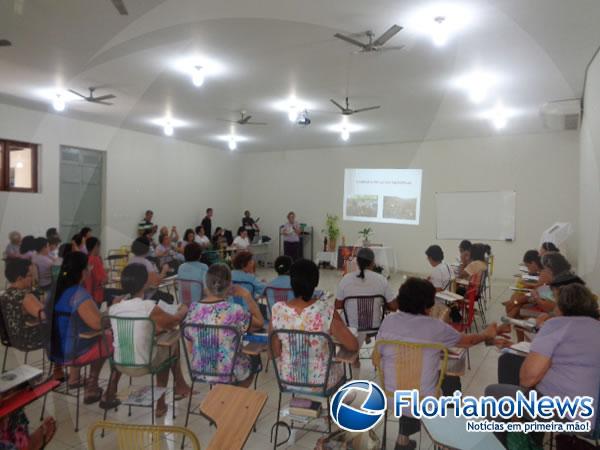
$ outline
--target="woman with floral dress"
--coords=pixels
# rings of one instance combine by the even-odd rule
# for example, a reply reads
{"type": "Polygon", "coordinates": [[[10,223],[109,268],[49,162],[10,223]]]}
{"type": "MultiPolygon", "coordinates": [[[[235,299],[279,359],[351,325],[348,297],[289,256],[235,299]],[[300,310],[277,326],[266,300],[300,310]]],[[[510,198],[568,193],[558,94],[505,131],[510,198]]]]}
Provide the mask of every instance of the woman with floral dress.
{"type": "MultiPolygon", "coordinates": [[[[297,330],[311,332],[322,332],[330,335],[345,349],[356,353],[359,349],[358,341],[345,324],[336,310],[334,301],[314,298],[314,291],[319,281],[319,272],[317,267],[312,261],[301,259],[292,264],[290,271],[291,284],[295,298],[286,302],[277,302],[272,309],[272,320],[270,326],[272,330],[297,330]]],[[[322,339],[314,339],[310,343],[307,355],[299,355],[302,360],[306,358],[311,364],[308,383],[313,384],[323,384],[326,374],[329,352],[327,342],[322,339]]],[[[285,381],[293,381],[295,372],[294,367],[295,359],[298,355],[292,355],[288,340],[275,338],[273,348],[280,372],[280,377],[285,381]]],[[[343,366],[339,363],[332,363],[326,388],[334,387],[341,379],[343,375],[343,366]]]]}
{"type": "MultiPolygon", "coordinates": [[[[263,319],[259,307],[246,290],[231,284],[231,272],[225,264],[213,264],[207,272],[205,279],[205,288],[207,296],[199,302],[193,304],[190,309],[185,323],[197,324],[233,326],[243,335],[248,329],[260,329],[263,325],[263,319]],[[232,300],[233,296],[243,299],[246,308],[232,300]]],[[[231,351],[232,345],[227,345],[227,341],[233,343],[233,335],[223,338],[218,349],[218,354],[216,358],[203,350],[210,345],[207,341],[214,338],[204,333],[199,333],[193,328],[185,328],[185,336],[191,357],[190,363],[194,372],[205,373],[210,372],[222,374],[227,374],[233,370],[233,381],[228,375],[205,375],[200,377],[209,383],[229,383],[233,382],[245,387],[251,384],[258,362],[258,358],[253,359],[241,353],[235,354],[231,351]]]]}

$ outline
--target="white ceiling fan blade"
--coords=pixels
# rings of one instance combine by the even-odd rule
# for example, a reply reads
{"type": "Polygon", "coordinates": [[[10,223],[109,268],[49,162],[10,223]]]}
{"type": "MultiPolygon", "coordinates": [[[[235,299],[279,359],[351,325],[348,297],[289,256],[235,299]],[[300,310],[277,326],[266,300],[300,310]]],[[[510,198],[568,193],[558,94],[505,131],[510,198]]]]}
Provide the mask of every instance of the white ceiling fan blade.
{"type": "Polygon", "coordinates": [[[378,38],[373,42],[374,47],[375,46],[382,46],[389,40],[399,32],[403,29],[399,26],[394,24],[378,38]]]}
{"type": "Polygon", "coordinates": [[[374,106],[370,107],[361,108],[353,110],[353,113],[357,113],[369,111],[378,109],[382,106],[379,105],[378,106],[374,106]]]}
{"type": "Polygon", "coordinates": [[[330,101],[342,111],[345,111],[346,109],[346,108],[333,99],[330,99],[330,101]]]}
{"type": "Polygon", "coordinates": [[[245,125],[260,125],[265,126],[263,125],[268,125],[267,123],[263,122],[245,122],[245,125]]]}
{"type": "Polygon", "coordinates": [[[239,121],[226,119],[217,118],[216,120],[218,121],[232,123],[239,123],[239,121]]]}
{"type": "Polygon", "coordinates": [[[339,39],[343,40],[354,45],[362,48],[365,49],[367,48],[367,45],[359,41],[345,35],[338,33],[337,33],[333,36],[339,39]]]}

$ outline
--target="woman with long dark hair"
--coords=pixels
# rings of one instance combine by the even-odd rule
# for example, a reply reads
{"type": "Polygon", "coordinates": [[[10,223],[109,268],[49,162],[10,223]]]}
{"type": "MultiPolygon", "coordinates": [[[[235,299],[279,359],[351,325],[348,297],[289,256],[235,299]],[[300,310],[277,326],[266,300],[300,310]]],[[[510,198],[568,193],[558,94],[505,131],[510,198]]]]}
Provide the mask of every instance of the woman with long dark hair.
{"type": "MultiPolygon", "coordinates": [[[[72,364],[83,365],[90,364],[90,374],[85,383],[84,404],[91,404],[100,400],[103,391],[98,384],[98,377],[105,360],[112,349],[108,349],[103,345],[99,337],[87,339],[81,337],[82,333],[89,333],[101,330],[101,316],[96,303],[92,297],[83,286],[88,275],[88,258],[86,254],[79,252],[71,252],[64,257],[57,283],[55,294],[49,306],[50,310],[48,316],[52,318],[51,350],[50,355],[52,360],[57,364],[67,365],[72,364]]],[[[70,372],[68,382],[70,386],[76,386],[80,383],[78,370],[70,372]]]]}
{"type": "MultiPolygon", "coordinates": [[[[393,311],[397,310],[397,306],[395,300],[395,293],[389,285],[387,279],[382,275],[374,271],[375,265],[375,256],[373,250],[367,247],[363,247],[358,250],[356,261],[357,259],[358,270],[349,273],[345,275],[337,286],[336,297],[336,307],[344,309],[348,326],[354,328],[358,328],[359,314],[358,301],[355,299],[344,300],[350,297],[369,296],[373,296],[375,304],[372,310],[377,311],[382,306],[387,305],[387,308],[393,311]],[[345,301],[351,302],[344,307],[345,301]]],[[[378,328],[381,322],[381,315],[374,312],[371,324],[373,328],[378,328]]],[[[366,336],[362,331],[359,335],[359,343],[362,344],[366,336]]]]}

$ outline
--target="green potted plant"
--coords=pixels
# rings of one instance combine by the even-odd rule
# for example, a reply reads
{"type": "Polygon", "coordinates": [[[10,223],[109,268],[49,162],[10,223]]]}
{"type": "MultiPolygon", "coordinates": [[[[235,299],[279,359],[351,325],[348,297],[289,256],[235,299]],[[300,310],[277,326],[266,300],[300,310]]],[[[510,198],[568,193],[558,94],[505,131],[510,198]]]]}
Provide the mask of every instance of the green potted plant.
{"type": "Polygon", "coordinates": [[[325,228],[321,231],[328,237],[328,251],[335,251],[337,246],[337,240],[340,236],[339,217],[336,215],[326,214],[326,223],[325,228]]]}
{"type": "Polygon", "coordinates": [[[363,246],[367,246],[370,244],[369,239],[373,232],[372,228],[368,227],[358,231],[358,234],[362,236],[363,240],[363,246]]]}

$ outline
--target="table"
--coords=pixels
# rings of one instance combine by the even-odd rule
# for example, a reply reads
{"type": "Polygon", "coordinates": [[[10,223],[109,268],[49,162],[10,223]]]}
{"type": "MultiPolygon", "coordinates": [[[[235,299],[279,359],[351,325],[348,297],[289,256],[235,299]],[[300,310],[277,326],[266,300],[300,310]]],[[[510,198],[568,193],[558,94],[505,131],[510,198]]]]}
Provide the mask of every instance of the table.
{"type": "Polygon", "coordinates": [[[481,449],[490,450],[503,450],[504,448],[497,439],[492,432],[467,432],[466,427],[467,418],[461,417],[454,417],[454,414],[447,417],[439,417],[428,419],[422,419],[421,421],[426,431],[435,445],[448,448],[452,448],[464,450],[477,450],[481,449]]]}
{"type": "Polygon", "coordinates": [[[321,263],[325,263],[329,264],[332,268],[337,268],[337,253],[335,252],[328,252],[322,251],[317,253],[316,260],[317,266],[321,263]]]}
{"type": "Polygon", "coordinates": [[[208,445],[208,450],[220,450],[224,449],[233,450],[242,449],[251,431],[267,400],[267,393],[229,385],[218,384],[207,394],[200,407],[201,412],[216,424],[217,430],[208,445]]]}
{"type": "Polygon", "coordinates": [[[258,264],[260,262],[264,267],[271,255],[271,241],[268,242],[263,242],[255,244],[251,244],[248,249],[251,253],[252,252],[258,264]]]}
{"type": "MultiPolygon", "coordinates": [[[[396,272],[398,269],[398,265],[396,255],[394,250],[392,247],[382,246],[368,246],[373,251],[375,258],[375,262],[377,266],[380,266],[392,273],[396,272]]],[[[316,263],[323,262],[328,262],[334,267],[338,267],[338,252],[319,252],[316,259],[316,263]]],[[[358,270],[355,257],[356,253],[360,247],[357,245],[354,249],[351,271],[358,270]]]]}

